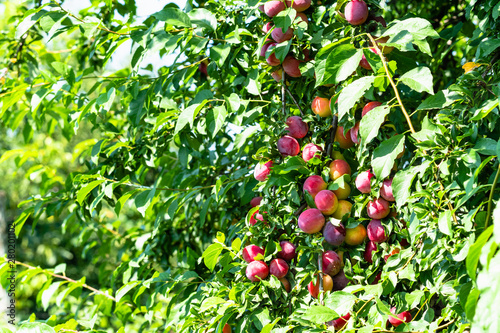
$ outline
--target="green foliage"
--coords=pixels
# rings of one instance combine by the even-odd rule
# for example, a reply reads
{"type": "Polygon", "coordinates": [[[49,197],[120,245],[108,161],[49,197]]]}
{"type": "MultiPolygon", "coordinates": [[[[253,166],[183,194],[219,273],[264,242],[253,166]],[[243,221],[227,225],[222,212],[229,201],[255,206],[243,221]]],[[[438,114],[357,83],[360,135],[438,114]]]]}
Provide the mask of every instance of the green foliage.
{"type": "MultiPolygon", "coordinates": [[[[375,20],[353,28],[340,14],[346,1],[314,3],[305,13],[311,21],[299,24],[294,9],[286,9],[271,20],[258,10],[259,1],[187,1],[184,9],[172,2],[150,16],[139,18],[135,0],[97,2],[76,14],[63,3],[2,2],[6,13],[0,22],[3,35],[0,80],[1,150],[0,165],[8,198],[7,221],[15,221],[18,240],[18,332],[63,332],[221,332],[227,322],[235,332],[322,332],[328,329],[325,323],[348,313],[352,314],[344,332],[371,332],[393,329],[385,324],[393,312],[410,311],[413,319],[394,331],[498,332],[499,279],[500,209],[499,162],[500,148],[499,6],[497,1],[388,2],[367,1],[373,16],[383,15],[389,23],[386,29],[375,20]],[[352,214],[341,222],[350,227],[368,223],[365,206],[379,194],[383,179],[393,177],[396,215],[383,219],[389,241],[379,244],[370,264],[364,259],[365,245],[334,247],[325,243],[321,234],[308,235],[297,229],[297,217],[306,205],[316,207],[311,195],[303,194],[302,183],[310,175],[322,175],[332,190],[351,185],[352,214]],[[290,262],[289,294],[274,275],[255,284],[246,278],[242,249],[252,243],[266,250],[258,259],[268,262],[277,256],[282,239],[297,245],[298,258],[290,262]],[[267,36],[260,31],[264,22],[272,22],[276,29],[294,28],[294,38],[271,49],[281,61],[290,53],[300,60],[301,76],[278,84],[269,74],[275,71],[258,55],[267,36]],[[344,271],[351,284],[341,291],[327,292],[315,300],[306,288],[316,277],[322,251],[333,249],[344,252],[344,271]],[[300,156],[282,157],[276,148],[290,115],[301,115],[310,128],[301,145],[311,142],[322,146],[324,155],[306,162],[300,156]],[[337,122],[346,132],[360,122],[359,145],[342,150],[333,139],[337,122]],[[332,150],[342,152],[354,173],[332,181],[328,172],[332,150]],[[333,118],[316,117],[309,108],[315,96],[331,96],[333,118]],[[354,188],[357,170],[374,170],[371,193],[363,194],[354,188]],[[386,36],[394,51],[382,57],[372,51],[371,36],[386,36]],[[273,159],[272,174],[263,183],[253,179],[254,166],[273,159]],[[361,118],[361,107],[372,99],[384,103],[361,118]],[[123,67],[115,63],[124,44],[130,56],[123,67]],[[258,208],[250,208],[249,201],[258,194],[264,198],[258,208]],[[258,210],[265,220],[250,226],[250,217],[258,210]],[[374,71],[358,67],[363,54],[374,71]],[[152,58],[162,57],[160,69],[150,64],[152,58]],[[383,260],[396,247],[402,251],[383,260]],[[305,48],[313,60],[306,61],[305,48]]],[[[7,286],[8,261],[1,259],[1,285],[7,286]]]]}

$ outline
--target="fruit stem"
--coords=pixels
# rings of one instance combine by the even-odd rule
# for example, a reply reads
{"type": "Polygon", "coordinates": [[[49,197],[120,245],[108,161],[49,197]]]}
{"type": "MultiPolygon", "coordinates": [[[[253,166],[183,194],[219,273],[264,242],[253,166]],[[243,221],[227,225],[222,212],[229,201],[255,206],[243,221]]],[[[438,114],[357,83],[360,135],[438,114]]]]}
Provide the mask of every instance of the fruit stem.
{"type": "Polygon", "coordinates": [[[409,126],[411,132],[414,133],[416,132],[411,121],[410,117],[405,108],[403,104],[397,88],[392,77],[389,72],[388,67],[382,52],[381,51],[378,46],[373,37],[371,34],[367,34],[374,47],[377,51],[377,53],[379,56],[382,62],[385,71],[392,86],[400,107],[406,119],[409,126]]]}
{"type": "Polygon", "coordinates": [[[327,151],[327,156],[333,158],[332,153],[333,143],[335,139],[335,136],[338,124],[338,119],[337,115],[334,115],[332,121],[332,127],[330,133],[330,140],[327,151]]]}
{"type": "Polygon", "coordinates": [[[500,162],[497,170],[496,175],[493,182],[488,201],[487,212],[487,214],[484,228],[485,230],[488,226],[489,221],[491,218],[492,212],[492,208],[493,196],[497,182],[498,182],[500,174],[500,162]]]}
{"type": "Polygon", "coordinates": [[[286,108],[285,91],[285,72],[286,71],[282,70],[282,104],[282,110],[284,115],[286,116],[286,108]]]}

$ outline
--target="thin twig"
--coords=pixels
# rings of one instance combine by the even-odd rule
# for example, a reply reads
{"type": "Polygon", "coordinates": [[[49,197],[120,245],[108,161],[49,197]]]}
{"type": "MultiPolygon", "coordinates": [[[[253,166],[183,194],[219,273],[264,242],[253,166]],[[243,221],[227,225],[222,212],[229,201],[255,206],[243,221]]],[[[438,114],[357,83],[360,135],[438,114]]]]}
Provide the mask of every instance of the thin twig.
{"type": "Polygon", "coordinates": [[[299,111],[302,117],[303,115],[304,117],[304,113],[298,102],[296,100],[290,91],[286,86],[285,84],[284,86],[286,91],[292,100],[299,110],[299,111]]]}
{"type": "Polygon", "coordinates": [[[319,253],[318,255],[318,259],[319,277],[319,301],[321,305],[324,305],[323,296],[323,266],[322,253],[319,253]]]}
{"type": "Polygon", "coordinates": [[[500,162],[490,191],[489,200],[488,198],[487,214],[484,229],[486,229],[491,218],[492,212],[492,207],[493,197],[496,185],[499,179],[500,173],[500,162]]]}
{"type": "Polygon", "coordinates": [[[327,156],[333,158],[332,153],[333,145],[335,138],[336,133],[338,125],[338,119],[337,115],[333,115],[332,123],[332,127],[330,131],[330,138],[327,150],[327,156]]]}
{"type": "Polygon", "coordinates": [[[282,93],[281,91],[282,97],[282,111],[285,116],[286,116],[286,106],[285,89],[285,72],[286,71],[282,70],[282,93]]]}

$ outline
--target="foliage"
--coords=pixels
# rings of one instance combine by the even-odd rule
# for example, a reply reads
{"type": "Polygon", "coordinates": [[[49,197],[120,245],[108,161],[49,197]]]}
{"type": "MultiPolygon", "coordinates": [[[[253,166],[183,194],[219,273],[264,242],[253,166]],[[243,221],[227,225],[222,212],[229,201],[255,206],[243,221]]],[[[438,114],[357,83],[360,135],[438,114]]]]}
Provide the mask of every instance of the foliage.
{"type": "MultiPolygon", "coordinates": [[[[10,14],[0,26],[5,31],[0,42],[4,70],[0,73],[1,165],[10,199],[8,217],[15,221],[18,240],[18,286],[20,330],[126,332],[130,331],[221,332],[226,322],[237,332],[321,332],[327,330],[326,322],[351,312],[345,332],[384,332],[391,307],[411,312],[413,320],[393,330],[398,331],[498,332],[500,286],[497,280],[500,242],[499,165],[500,146],[499,111],[500,94],[498,20],[500,5],[495,1],[376,2],[367,0],[371,16],[383,15],[389,23],[385,29],[375,21],[354,28],[340,14],[346,1],[320,1],[305,12],[310,19],[308,26],[294,20],[296,11],[289,8],[271,20],[258,9],[260,2],[228,0],[200,2],[189,1],[183,9],[172,3],[141,21],[134,0],[92,2],[92,6],[75,14],[67,10],[64,3],[53,1],[44,3],[2,4],[10,14]],[[374,253],[373,264],[364,260],[365,245],[341,246],[350,286],[314,300],[306,287],[318,272],[318,255],[331,248],[320,234],[308,235],[297,229],[297,217],[311,199],[302,193],[302,184],[309,175],[322,175],[332,189],[352,184],[353,215],[341,221],[349,228],[369,222],[364,209],[386,178],[392,175],[397,215],[383,220],[391,238],[374,253]],[[298,246],[299,257],[291,266],[292,291],[288,294],[275,276],[254,284],[246,278],[241,251],[248,243],[265,247],[264,259],[269,262],[280,249],[279,240],[288,240],[298,246]],[[270,20],[280,29],[295,28],[295,39],[278,44],[274,50],[281,61],[289,52],[304,61],[307,48],[313,60],[300,63],[301,76],[278,84],[269,74],[274,71],[259,54],[267,37],[260,29],[270,20]],[[312,141],[323,148],[323,156],[306,162],[299,156],[281,157],[275,144],[285,133],[287,117],[302,114],[310,129],[300,146],[312,141]],[[359,145],[343,150],[333,139],[337,124],[347,130],[360,120],[362,106],[371,99],[385,103],[362,119],[359,145]],[[333,182],[327,174],[333,151],[342,151],[354,174],[333,182]],[[311,113],[310,105],[315,96],[331,97],[334,117],[322,118],[311,113]],[[355,174],[373,168],[372,194],[354,190],[355,174]],[[131,43],[131,62],[123,69],[109,70],[119,47],[131,43]],[[387,36],[394,51],[383,58],[368,50],[374,45],[372,36],[387,36]],[[269,178],[262,183],[253,179],[254,166],[271,158],[275,163],[269,178]],[[264,197],[259,208],[267,223],[248,224],[253,210],[248,202],[256,195],[264,197]],[[154,72],[149,58],[159,55],[174,59],[154,72]],[[363,54],[374,71],[357,66],[363,54]],[[395,247],[401,247],[401,253],[382,260],[395,247]]],[[[7,286],[7,262],[1,263],[2,285],[7,286]]]]}

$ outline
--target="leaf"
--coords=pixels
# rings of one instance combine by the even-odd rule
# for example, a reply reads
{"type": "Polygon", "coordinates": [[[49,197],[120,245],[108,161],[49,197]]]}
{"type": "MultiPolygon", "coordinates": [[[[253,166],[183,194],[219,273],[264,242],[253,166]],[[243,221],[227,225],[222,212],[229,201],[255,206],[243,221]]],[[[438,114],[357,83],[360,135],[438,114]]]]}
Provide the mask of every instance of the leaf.
{"type": "Polygon", "coordinates": [[[341,120],[345,114],[349,112],[354,105],[358,102],[360,98],[364,95],[365,91],[369,89],[375,80],[375,76],[367,76],[356,80],[351,83],[342,90],[339,96],[338,111],[338,119],[341,120]]]}
{"type": "Polygon", "coordinates": [[[498,38],[487,38],[486,40],[482,40],[478,47],[477,51],[476,52],[476,58],[478,59],[482,59],[487,57],[500,46],[500,39],[498,38]]]}
{"type": "Polygon", "coordinates": [[[452,104],[456,101],[463,99],[457,92],[446,89],[438,92],[434,95],[428,97],[418,106],[417,110],[424,110],[437,109],[444,108],[452,104]]]}
{"type": "Polygon", "coordinates": [[[210,48],[210,58],[211,58],[215,61],[219,68],[221,68],[224,64],[229,54],[231,49],[231,45],[227,44],[217,44],[219,45],[215,45],[210,48]]]}
{"type": "Polygon", "coordinates": [[[18,333],[55,333],[54,329],[48,325],[44,323],[35,322],[31,322],[29,323],[25,323],[20,326],[16,331],[18,333]]]}
{"type": "Polygon", "coordinates": [[[494,99],[483,102],[482,105],[476,111],[474,115],[470,120],[479,120],[485,117],[499,105],[499,100],[497,99],[494,99]]]}
{"type": "Polygon", "coordinates": [[[271,323],[266,324],[262,329],[260,333],[270,333],[273,328],[281,319],[281,317],[278,317],[271,323]]]}
{"type": "Polygon", "coordinates": [[[212,108],[207,114],[206,120],[207,122],[207,128],[213,139],[220,130],[225,123],[226,118],[227,116],[227,112],[225,107],[223,106],[219,106],[212,108]]]}
{"type": "Polygon", "coordinates": [[[205,264],[212,272],[216,265],[217,264],[218,258],[223,249],[222,245],[218,243],[214,243],[209,246],[202,254],[203,260],[205,264]]]}
{"type": "Polygon", "coordinates": [[[337,84],[341,82],[351,75],[357,68],[362,58],[363,53],[362,49],[357,49],[351,44],[343,44],[336,47],[328,56],[325,66],[325,73],[322,80],[316,84],[318,85],[329,84],[337,84]]]}
{"type": "Polygon", "coordinates": [[[438,33],[434,30],[430,22],[424,19],[420,18],[410,18],[401,21],[397,20],[393,21],[387,29],[382,36],[394,36],[398,34],[402,31],[406,31],[412,35],[414,39],[421,40],[427,38],[427,37],[438,38],[440,37],[438,33]]]}
{"type": "Polygon", "coordinates": [[[156,192],[156,183],[155,186],[150,190],[144,191],[137,195],[134,201],[136,207],[143,217],[145,217],[145,215],[146,211],[152,202],[153,199],[156,192]]]}
{"type": "Polygon", "coordinates": [[[452,212],[448,210],[447,211],[443,211],[439,214],[438,223],[439,230],[443,233],[449,236],[453,235],[451,229],[452,225],[451,220],[452,216],[452,212]]]}
{"type": "Polygon", "coordinates": [[[290,27],[295,19],[297,13],[296,10],[291,7],[288,8],[279,12],[273,19],[275,26],[276,29],[281,29],[284,33],[290,27]]]}
{"type": "Polygon", "coordinates": [[[402,133],[394,136],[387,140],[382,142],[373,152],[372,167],[375,175],[377,179],[384,179],[389,176],[395,160],[398,155],[403,151],[404,147],[405,137],[402,133]]]}
{"type": "Polygon", "coordinates": [[[476,279],[476,272],[478,263],[481,253],[482,248],[486,243],[493,232],[493,225],[482,232],[479,236],[475,243],[470,247],[469,252],[467,256],[466,263],[467,272],[472,279],[476,279]]]}
{"type": "Polygon", "coordinates": [[[421,92],[425,91],[434,96],[433,85],[433,78],[430,69],[426,67],[417,67],[401,76],[398,81],[405,84],[415,91],[421,92]]]}
{"type": "Polygon", "coordinates": [[[46,311],[49,306],[50,302],[50,300],[52,297],[57,291],[60,286],[68,282],[64,281],[61,281],[63,282],[56,282],[52,283],[49,287],[42,292],[41,299],[42,306],[45,311],[46,311]]]}
{"type": "Polygon", "coordinates": [[[467,73],[481,66],[482,66],[482,64],[473,62],[467,62],[461,67],[464,69],[464,73],[467,73]]]}
{"type": "Polygon", "coordinates": [[[80,205],[82,205],[84,200],[85,200],[89,193],[96,187],[106,181],[103,179],[98,179],[100,180],[96,180],[88,184],[84,187],[78,191],[77,196],[77,200],[80,205]]]}
{"type": "Polygon", "coordinates": [[[214,15],[213,13],[206,9],[202,8],[196,8],[188,12],[188,15],[192,24],[196,25],[194,26],[199,26],[210,29],[214,32],[217,28],[217,19],[214,15]]]}
{"type": "Polygon", "coordinates": [[[478,139],[473,149],[474,149],[479,153],[483,155],[497,155],[497,148],[498,142],[490,138],[482,138],[478,139]]]}
{"type": "Polygon", "coordinates": [[[160,11],[153,14],[154,17],[161,21],[166,21],[164,22],[170,25],[190,28],[192,24],[190,19],[188,15],[180,10],[175,8],[167,7],[160,11]]]}
{"type": "Polygon", "coordinates": [[[336,291],[327,295],[324,301],[325,305],[333,310],[337,313],[345,314],[349,312],[355,304],[357,297],[349,293],[342,291],[336,291]]]}
{"type": "Polygon", "coordinates": [[[223,298],[219,297],[208,297],[210,298],[206,298],[202,303],[200,307],[199,312],[202,313],[222,303],[224,303],[226,302],[223,298]]]}
{"type": "Polygon", "coordinates": [[[383,105],[385,106],[380,106],[376,107],[369,112],[361,119],[359,129],[360,134],[363,139],[365,144],[368,144],[371,140],[377,136],[381,125],[384,123],[386,115],[389,114],[390,110],[389,106],[383,105]]]}
{"type": "Polygon", "coordinates": [[[116,293],[116,302],[119,302],[123,296],[124,296],[131,290],[138,285],[142,283],[142,281],[132,281],[134,282],[130,282],[121,287],[116,293]]]}
{"type": "Polygon", "coordinates": [[[40,9],[46,6],[47,4],[43,6],[26,12],[25,16],[21,23],[17,26],[15,34],[15,38],[18,39],[20,38],[32,27],[45,15],[49,12],[40,9]],[[34,10],[35,12],[32,11],[34,10]]]}
{"type": "Polygon", "coordinates": [[[398,208],[402,207],[407,201],[411,193],[410,189],[414,179],[419,172],[422,176],[431,163],[429,161],[425,161],[425,162],[418,166],[413,166],[405,170],[401,170],[397,172],[393,179],[392,186],[393,192],[396,202],[398,208]]]}
{"type": "Polygon", "coordinates": [[[192,129],[193,125],[193,124],[196,117],[199,112],[207,102],[207,99],[199,104],[194,104],[189,106],[183,110],[182,111],[179,116],[177,120],[176,126],[174,131],[174,135],[175,135],[181,131],[188,123],[192,129]]]}
{"type": "Polygon", "coordinates": [[[339,315],[333,310],[325,306],[311,306],[302,316],[302,318],[315,323],[318,324],[324,323],[331,320],[339,317],[339,315]]]}

